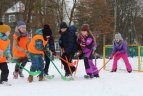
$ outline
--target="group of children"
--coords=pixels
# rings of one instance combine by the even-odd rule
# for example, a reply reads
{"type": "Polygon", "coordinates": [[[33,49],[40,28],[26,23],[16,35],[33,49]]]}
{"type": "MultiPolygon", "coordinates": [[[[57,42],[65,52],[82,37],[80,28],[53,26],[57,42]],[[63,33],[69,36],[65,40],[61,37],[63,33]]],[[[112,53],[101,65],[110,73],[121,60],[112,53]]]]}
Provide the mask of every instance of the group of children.
{"type": "MultiPolygon", "coordinates": [[[[6,58],[11,59],[13,59],[24,67],[28,61],[28,59],[29,55],[32,63],[30,70],[31,72],[35,72],[36,70],[40,70],[41,72],[38,77],[39,77],[39,81],[43,81],[44,79],[44,74],[49,75],[48,73],[50,61],[49,56],[50,52],[55,56],[57,55],[55,51],[54,40],[50,26],[46,23],[41,29],[37,29],[34,36],[33,36],[31,40],[29,39],[29,35],[27,31],[26,30],[26,26],[25,22],[21,21],[18,21],[13,36],[12,51],[11,53],[11,50],[10,41],[8,37],[10,35],[11,29],[8,25],[1,23],[0,26],[0,65],[1,75],[0,84],[4,84],[7,83],[8,79],[9,70],[6,62],[6,58]],[[44,59],[45,57],[45,65],[44,62],[43,57],[44,59]]],[[[76,35],[77,29],[75,26],[69,26],[64,22],[63,21],[60,25],[59,35],[59,44],[62,50],[62,54],[61,57],[67,61],[71,63],[73,58],[76,53],[82,53],[84,56],[84,62],[86,74],[84,77],[86,78],[90,78],[99,77],[99,72],[97,68],[94,64],[92,60],[92,55],[96,49],[96,43],[94,37],[91,32],[88,24],[83,24],[80,29],[77,36],[77,33],[76,35]]],[[[127,51],[127,46],[120,33],[119,33],[115,35],[115,39],[113,45],[113,51],[110,57],[111,60],[114,57],[114,62],[113,67],[111,72],[116,72],[117,68],[117,61],[122,57],[125,62],[127,69],[128,72],[130,73],[132,70],[131,66],[128,60],[127,51]]],[[[69,66],[68,63],[61,60],[61,61],[64,66],[65,73],[65,77],[69,78],[76,69],[75,66],[69,66]]],[[[20,68],[16,63],[15,68],[13,74],[15,80],[19,77],[17,76],[24,77],[21,66],[20,68]]],[[[33,76],[29,75],[28,79],[29,83],[33,81],[33,76]]]]}

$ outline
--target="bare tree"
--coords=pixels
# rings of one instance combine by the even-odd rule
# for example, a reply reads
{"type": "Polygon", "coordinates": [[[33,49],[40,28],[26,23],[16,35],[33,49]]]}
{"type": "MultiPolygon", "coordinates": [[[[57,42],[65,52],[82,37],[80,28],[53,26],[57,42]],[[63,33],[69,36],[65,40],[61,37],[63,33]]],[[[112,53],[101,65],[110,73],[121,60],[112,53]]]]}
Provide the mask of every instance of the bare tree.
{"type": "Polygon", "coordinates": [[[138,8],[136,0],[113,0],[114,6],[115,11],[114,9],[115,16],[114,14],[116,20],[115,25],[116,26],[115,31],[118,32],[122,33],[122,34],[128,41],[129,42],[132,44],[133,43],[137,43],[134,41],[138,41],[137,34],[136,34],[137,32],[135,26],[135,20],[137,16],[138,8]]]}

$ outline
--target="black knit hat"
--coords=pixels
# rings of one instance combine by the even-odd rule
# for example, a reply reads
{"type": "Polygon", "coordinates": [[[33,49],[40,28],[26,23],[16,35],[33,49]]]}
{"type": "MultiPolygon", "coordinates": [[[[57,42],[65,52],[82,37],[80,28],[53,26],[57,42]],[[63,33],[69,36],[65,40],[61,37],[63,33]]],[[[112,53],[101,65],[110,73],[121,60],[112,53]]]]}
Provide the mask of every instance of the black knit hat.
{"type": "Polygon", "coordinates": [[[42,30],[44,39],[46,40],[46,36],[51,36],[52,35],[52,31],[49,25],[47,24],[45,24],[42,30]]]}
{"type": "Polygon", "coordinates": [[[60,29],[64,28],[68,28],[67,24],[65,23],[67,22],[62,22],[60,25],[60,29]]]}
{"type": "Polygon", "coordinates": [[[3,23],[4,22],[0,21],[0,25],[3,25],[3,23]]]}

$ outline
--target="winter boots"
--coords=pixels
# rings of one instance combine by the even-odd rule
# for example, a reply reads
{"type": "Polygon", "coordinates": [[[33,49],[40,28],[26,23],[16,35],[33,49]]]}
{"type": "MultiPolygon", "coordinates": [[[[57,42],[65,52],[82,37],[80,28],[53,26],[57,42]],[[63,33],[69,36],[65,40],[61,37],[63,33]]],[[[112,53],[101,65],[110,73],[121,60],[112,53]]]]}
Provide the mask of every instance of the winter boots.
{"type": "Polygon", "coordinates": [[[90,79],[94,78],[94,75],[92,74],[90,75],[84,75],[85,80],[86,79],[90,79]]]}
{"type": "MultiPolygon", "coordinates": [[[[132,70],[128,70],[127,68],[127,72],[130,73],[132,72],[132,70]]],[[[111,72],[116,72],[117,70],[116,68],[115,70],[111,70],[111,72]]]]}
{"type": "Polygon", "coordinates": [[[100,77],[99,74],[94,75],[95,78],[99,78],[100,77]]]}
{"type": "Polygon", "coordinates": [[[15,77],[13,77],[14,79],[18,79],[18,72],[13,72],[13,76],[15,77]]]}
{"type": "Polygon", "coordinates": [[[33,76],[29,75],[28,80],[30,84],[33,80],[33,76]]]}
{"type": "Polygon", "coordinates": [[[45,80],[44,76],[39,76],[39,81],[44,81],[45,80]]]}
{"type": "Polygon", "coordinates": [[[20,71],[16,72],[17,71],[13,72],[14,79],[18,79],[18,74],[20,77],[24,77],[24,76],[22,72],[24,70],[20,69],[18,70],[20,71]]]}
{"type": "MultiPolygon", "coordinates": [[[[71,75],[69,71],[68,70],[65,74],[65,77],[72,76],[72,74],[71,75]]],[[[74,71],[75,73],[76,68],[73,66],[70,67],[73,74],[74,71]]]]}
{"type": "Polygon", "coordinates": [[[23,73],[21,72],[24,70],[20,69],[19,68],[19,72],[18,72],[20,77],[24,77],[23,73]]]}
{"type": "Polygon", "coordinates": [[[128,73],[131,73],[132,71],[133,70],[129,71],[128,69],[128,73]]]}
{"type": "MultiPolygon", "coordinates": [[[[29,83],[33,82],[33,76],[29,75],[28,79],[29,83]]],[[[39,76],[39,81],[44,81],[45,80],[44,76],[39,76]]]]}
{"type": "Polygon", "coordinates": [[[85,77],[83,78],[87,79],[91,79],[95,77],[95,78],[99,78],[99,74],[93,75],[95,74],[88,74],[83,76],[85,77]]]}
{"type": "Polygon", "coordinates": [[[117,70],[118,69],[114,69],[114,71],[112,68],[111,72],[116,72],[117,70]]]}
{"type": "Polygon", "coordinates": [[[4,85],[5,86],[13,86],[9,83],[7,82],[9,81],[3,81],[1,82],[0,80],[0,84],[4,85]]]}

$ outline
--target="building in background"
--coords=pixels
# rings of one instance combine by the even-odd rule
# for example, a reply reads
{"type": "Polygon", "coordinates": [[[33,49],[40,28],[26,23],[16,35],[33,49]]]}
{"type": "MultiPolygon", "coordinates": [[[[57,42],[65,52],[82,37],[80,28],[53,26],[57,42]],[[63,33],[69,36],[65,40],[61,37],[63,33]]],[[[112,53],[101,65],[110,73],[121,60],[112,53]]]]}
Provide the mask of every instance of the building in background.
{"type": "Polygon", "coordinates": [[[23,20],[22,16],[22,12],[23,13],[25,9],[25,5],[20,1],[18,2],[8,9],[7,10],[3,16],[3,20],[2,18],[3,22],[7,23],[11,25],[15,25],[13,24],[18,20],[23,20]]]}

